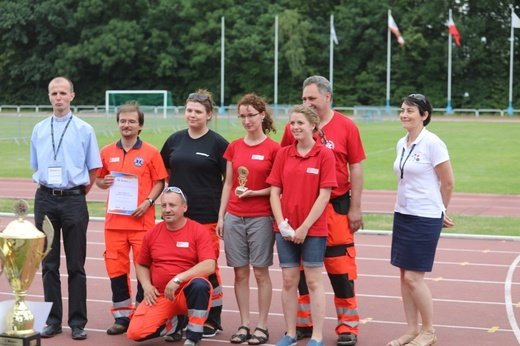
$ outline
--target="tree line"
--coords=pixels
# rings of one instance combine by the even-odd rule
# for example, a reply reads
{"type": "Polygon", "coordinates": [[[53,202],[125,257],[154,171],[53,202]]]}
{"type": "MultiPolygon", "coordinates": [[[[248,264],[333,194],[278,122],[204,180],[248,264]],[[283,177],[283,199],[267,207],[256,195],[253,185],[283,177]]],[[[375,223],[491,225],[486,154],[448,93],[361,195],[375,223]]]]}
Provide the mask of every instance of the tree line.
{"type": "MultiPolygon", "coordinates": [[[[224,104],[235,104],[244,93],[253,91],[264,96],[272,103],[274,96],[274,39],[275,15],[279,18],[278,104],[293,104],[301,102],[301,83],[309,75],[318,74],[329,77],[330,14],[334,15],[335,29],[339,44],[334,46],[334,104],[338,106],[385,105],[386,92],[388,9],[392,9],[392,14],[406,42],[402,48],[392,35],[391,104],[398,107],[400,98],[411,93],[423,93],[431,98],[435,107],[445,107],[447,102],[448,30],[447,24],[449,9],[453,10],[453,19],[461,35],[462,45],[452,48],[452,107],[457,108],[506,108],[508,103],[511,15],[510,5],[514,5],[520,15],[518,1],[446,0],[218,0],[214,1],[192,0],[0,0],[0,104],[48,104],[46,88],[50,79],[58,75],[68,76],[75,84],[76,104],[103,104],[105,89],[154,89],[172,91],[173,104],[183,104],[188,94],[200,88],[209,89],[219,104],[221,89],[221,17],[225,17],[225,67],[224,104]]],[[[520,76],[519,30],[515,30],[514,75],[520,76]]],[[[520,78],[516,78],[513,99],[518,99],[520,94],[520,78]]]]}

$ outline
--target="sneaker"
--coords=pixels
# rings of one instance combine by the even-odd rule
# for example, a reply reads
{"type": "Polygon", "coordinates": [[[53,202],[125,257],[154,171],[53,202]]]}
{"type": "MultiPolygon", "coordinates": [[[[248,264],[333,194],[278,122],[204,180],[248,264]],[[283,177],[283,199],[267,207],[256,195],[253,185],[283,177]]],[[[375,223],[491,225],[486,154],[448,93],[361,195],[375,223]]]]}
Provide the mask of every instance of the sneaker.
{"type": "Polygon", "coordinates": [[[184,342],[184,346],[200,346],[201,344],[201,340],[196,340],[186,339],[185,344],[184,342]]]}
{"type": "Polygon", "coordinates": [[[296,334],[297,340],[300,340],[304,338],[309,338],[312,336],[313,328],[314,327],[297,327],[296,330],[296,334]]]}
{"type": "Polygon", "coordinates": [[[178,342],[182,340],[182,330],[177,331],[177,332],[165,335],[164,338],[166,342],[178,342]]]}
{"type": "Polygon", "coordinates": [[[218,333],[221,331],[217,328],[214,328],[211,326],[204,325],[203,328],[203,338],[209,338],[213,337],[218,333]]]}
{"type": "Polygon", "coordinates": [[[307,344],[307,346],[324,346],[324,341],[323,339],[320,341],[319,342],[314,339],[311,339],[307,344]]]}
{"type": "Polygon", "coordinates": [[[347,332],[339,334],[338,338],[337,343],[338,346],[355,346],[357,342],[357,335],[353,333],[349,332],[347,332]]]}
{"type": "Polygon", "coordinates": [[[296,346],[297,342],[297,338],[293,338],[287,335],[285,335],[281,340],[276,343],[276,346],[296,346]]]}
{"type": "Polygon", "coordinates": [[[120,324],[114,323],[111,327],[106,330],[107,334],[112,335],[118,335],[122,334],[126,332],[128,328],[128,326],[124,326],[120,324]]]}

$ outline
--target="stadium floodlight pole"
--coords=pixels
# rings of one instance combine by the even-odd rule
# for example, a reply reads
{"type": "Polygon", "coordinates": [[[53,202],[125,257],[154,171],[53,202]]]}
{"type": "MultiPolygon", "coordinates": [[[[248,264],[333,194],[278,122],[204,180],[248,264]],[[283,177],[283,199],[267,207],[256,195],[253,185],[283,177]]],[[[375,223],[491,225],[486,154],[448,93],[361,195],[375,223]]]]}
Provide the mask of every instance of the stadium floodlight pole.
{"type": "Polygon", "coordinates": [[[225,64],[224,60],[225,54],[224,49],[225,51],[225,19],[223,15],[221,18],[221,91],[220,114],[224,114],[225,113],[224,104],[224,90],[225,64]]]}
{"type": "Polygon", "coordinates": [[[275,43],[274,52],[274,110],[275,114],[278,114],[278,16],[275,16],[275,40],[274,45],[275,43]]]}
{"type": "MultiPolygon", "coordinates": [[[[448,35],[448,76],[447,97],[447,103],[446,112],[447,114],[451,114],[453,113],[453,109],[451,105],[451,91],[452,69],[452,35],[450,32],[448,35]]],[[[452,23],[452,11],[453,10],[449,9],[449,23],[452,23]]]]}

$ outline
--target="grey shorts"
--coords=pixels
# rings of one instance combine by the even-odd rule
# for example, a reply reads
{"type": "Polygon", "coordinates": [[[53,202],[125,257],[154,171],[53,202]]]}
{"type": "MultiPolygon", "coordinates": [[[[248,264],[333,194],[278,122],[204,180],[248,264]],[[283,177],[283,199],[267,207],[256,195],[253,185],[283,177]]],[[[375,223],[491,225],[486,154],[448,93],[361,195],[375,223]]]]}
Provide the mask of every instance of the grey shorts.
{"type": "Polygon", "coordinates": [[[272,216],[258,217],[239,217],[226,212],[224,220],[224,246],[227,263],[229,267],[242,267],[250,264],[254,267],[270,267],[273,263],[274,242],[273,221],[272,216]]]}

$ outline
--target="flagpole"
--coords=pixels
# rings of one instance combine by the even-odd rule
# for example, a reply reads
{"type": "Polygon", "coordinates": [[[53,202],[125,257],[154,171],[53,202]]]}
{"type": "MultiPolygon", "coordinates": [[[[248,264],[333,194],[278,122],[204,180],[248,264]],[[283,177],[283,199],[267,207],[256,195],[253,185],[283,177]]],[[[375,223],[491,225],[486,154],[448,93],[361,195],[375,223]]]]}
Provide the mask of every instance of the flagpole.
{"type": "Polygon", "coordinates": [[[513,26],[514,9],[512,5],[511,8],[511,24],[510,45],[510,71],[509,92],[509,99],[508,112],[509,116],[514,114],[513,101],[513,61],[514,39],[514,24],[513,26]]]}
{"type": "Polygon", "coordinates": [[[334,17],[332,14],[330,17],[330,34],[329,32],[330,40],[330,55],[329,74],[329,80],[331,87],[331,92],[333,89],[333,41],[332,29],[334,26],[334,17]]]}
{"type": "Polygon", "coordinates": [[[221,17],[221,93],[220,100],[221,98],[220,107],[220,114],[225,114],[224,103],[224,81],[225,73],[224,66],[225,68],[224,59],[225,53],[224,55],[225,44],[224,39],[225,41],[225,21],[224,17],[221,17]]]}
{"type": "MultiPolygon", "coordinates": [[[[390,111],[390,79],[391,57],[391,32],[389,26],[387,29],[387,71],[386,92],[386,112],[389,113],[390,111]]],[[[388,10],[388,16],[389,18],[391,14],[391,10],[388,10]]]]}
{"type": "Polygon", "coordinates": [[[275,16],[275,39],[274,66],[274,113],[278,115],[278,16],[275,16]]]}
{"type": "MultiPolygon", "coordinates": [[[[448,40],[448,76],[447,97],[447,103],[446,112],[447,114],[451,114],[453,113],[453,109],[451,105],[451,89],[452,67],[452,36],[450,32],[448,35],[449,39],[448,40]]],[[[452,11],[453,10],[449,9],[449,21],[451,24],[452,18],[452,11]]]]}

